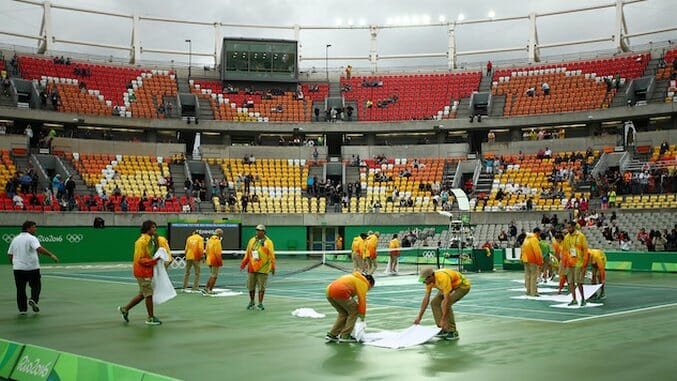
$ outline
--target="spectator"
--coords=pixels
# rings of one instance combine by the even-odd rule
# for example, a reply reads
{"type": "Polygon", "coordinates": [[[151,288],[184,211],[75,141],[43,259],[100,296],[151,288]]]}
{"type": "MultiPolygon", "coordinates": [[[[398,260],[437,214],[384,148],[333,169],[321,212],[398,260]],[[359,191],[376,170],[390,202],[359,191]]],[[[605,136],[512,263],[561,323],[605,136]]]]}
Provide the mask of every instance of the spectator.
{"type": "Polygon", "coordinates": [[[347,65],[347,67],[345,69],[346,79],[351,79],[352,71],[352,67],[351,65],[347,65]]]}
{"type": "Polygon", "coordinates": [[[526,90],[525,94],[529,97],[534,97],[535,93],[535,89],[534,87],[530,87],[526,90]]]}
{"type": "Polygon", "coordinates": [[[493,67],[493,65],[491,61],[489,60],[486,65],[487,76],[489,76],[491,74],[493,67]]]}
{"type": "Polygon", "coordinates": [[[543,95],[546,96],[550,94],[550,87],[548,83],[547,82],[543,82],[541,86],[542,92],[543,90],[543,95]]]}

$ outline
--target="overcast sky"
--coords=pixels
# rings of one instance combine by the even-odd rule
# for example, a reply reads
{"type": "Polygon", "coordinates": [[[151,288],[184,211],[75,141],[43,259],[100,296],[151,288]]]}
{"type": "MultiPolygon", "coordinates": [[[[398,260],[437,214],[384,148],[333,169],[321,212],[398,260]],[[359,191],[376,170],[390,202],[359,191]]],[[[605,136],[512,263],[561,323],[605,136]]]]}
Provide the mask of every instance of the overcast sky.
{"type": "MultiPolygon", "coordinates": [[[[460,13],[468,20],[487,18],[491,11],[497,17],[525,16],[532,12],[541,13],[587,6],[613,3],[613,0],[574,1],[550,0],[417,0],[383,0],[379,1],[337,0],[191,0],[54,0],[52,4],[119,13],[225,23],[289,26],[297,24],[301,26],[380,25],[418,21],[456,20],[460,13]]],[[[52,10],[55,38],[79,40],[128,46],[131,40],[131,23],[129,19],[59,10],[52,10]]],[[[356,67],[368,67],[368,60],[343,60],[336,57],[354,56],[367,57],[370,49],[370,36],[368,30],[305,30],[300,33],[300,54],[304,57],[325,58],[327,44],[333,45],[329,48],[330,68],[351,64],[356,67]]],[[[571,15],[539,17],[537,23],[539,42],[546,43],[609,36],[614,35],[615,9],[610,8],[571,15]]],[[[139,29],[141,46],[148,48],[188,51],[186,40],[191,38],[193,53],[210,53],[214,51],[214,27],[142,21],[139,29]]],[[[514,21],[458,26],[456,34],[457,52],[526,46],[529,35],[529,21],[514,21]]],[[[384,29],[379,32],[377,50],[380,55],[446,52],[448,43],[447,32],[442,26],[404,29],[384,29]]],[[[650,0],[625,6],[626,21],[630,33],[677,26],[677,8],[675,0],[650,0]]],[[[41,7],[10,0],[0,0],[0,32],[39,34],[42,16],[41,7]]],[[[276,29],[223,27],[223,37],[241,37],[294,39],[292,30],[276,29]]],[[[611,41],[580,46],[543,49],[542,56],[611,50],[615,47],[611,41]]],[[[124,58],[128,55],[124,51],[59,43],[55,45],[55,50],[124,58]]],[[[499,54],[459,56],[458,63],[479,62],[489,59],[527,61],[526,51],[499,54]]],[[[412,60],[382,60],[378,67],[396,66],[425,67],[433,65],[444,67],[447,59],[428,58],[412,60]]],[[[653,42],[677,40],[677,31],[633,38],[630,45],[636,46],[653,42]]],[[[187,62],[187,55],[142,54],[142,61],[187,62]]],[[[5,45],[37,46],[35,41],[0,34],[0,41],[5,45]]],[[[300,62],[302,70],[313,66],[324,69],[324,60],[300,62]]],[[[192,62],[209,65],[213,63],[212,58],[195,55],[192,62]]]]}

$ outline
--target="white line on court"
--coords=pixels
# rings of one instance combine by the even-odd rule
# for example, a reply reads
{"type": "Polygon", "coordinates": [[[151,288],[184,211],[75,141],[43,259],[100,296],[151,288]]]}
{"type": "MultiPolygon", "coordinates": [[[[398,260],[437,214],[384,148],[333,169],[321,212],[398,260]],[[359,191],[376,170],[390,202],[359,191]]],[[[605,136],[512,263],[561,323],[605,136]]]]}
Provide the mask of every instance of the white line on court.
{"type": "Polygon", "coordinates": [[[594,319],[604,317],[616,316],[634,313],[647,311],[664,308],[669,307],[677,306],[677,303],[673,303],[669,304],[661,305],[628,310],[624,311],[620,311],[607,314],[592,316],[565,321],[564,323],[569,323],[581,321],[594,319]]]}
{"type": "MultiPolygon", "coordinates": [[[[55,275],[43,275],[41,276],[51,278],[64,279],[78,281],[87,281],[101,283],[123,284],[128,285],[134,285],[134,283],[130,282],[117,281],[113,280],[96,279],[86,278],[76,278],[71,276],[55,275]]],[[[130,279],[132,278],[127,278],[117,277],[120,279],[130,279]]],[[[106,278],[111,278],[109,277],[103,277],[106,278]]]]}

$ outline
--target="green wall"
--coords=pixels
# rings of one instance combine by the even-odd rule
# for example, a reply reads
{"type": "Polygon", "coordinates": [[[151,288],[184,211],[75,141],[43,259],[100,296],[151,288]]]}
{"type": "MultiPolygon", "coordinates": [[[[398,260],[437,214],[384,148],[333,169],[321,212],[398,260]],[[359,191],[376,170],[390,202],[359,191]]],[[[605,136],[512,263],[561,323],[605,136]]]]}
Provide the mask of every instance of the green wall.
{"type": "MultiPolygon", "coordinates": [[[[51,227],[39,226],[36,234],[43,247],[57,255],[62,263],[101,262],[116,262],[133,261],[133,246],[140,233],[140,227],[108,227],[101,229],[96,229],[90,226],[84,227],[51,227]]],[[[8,246],[14,236],[20,233],[20,227],[0,227],[0,249],[2,253],[0,257],[0,263],[5,264],[9,263],[7,256],[8,246]]],[[[47,257],[41,256],[41,263],[51,262],[47,257]]],[[[157,231],[162,235],[166,234],[166,228],[161,228],[157,231]]]]}
{"type": "MultiPolygon", "coordinates": [[[[307,229],[306,226],[267,226],[266,234],[274,243],[275,250],[279,251],[288,250],[306,250],[307,229]]],[[[245,250],[249,239],[256,235],[255,226],[242,226],[242,241],[241,248],[245,250]]]]}

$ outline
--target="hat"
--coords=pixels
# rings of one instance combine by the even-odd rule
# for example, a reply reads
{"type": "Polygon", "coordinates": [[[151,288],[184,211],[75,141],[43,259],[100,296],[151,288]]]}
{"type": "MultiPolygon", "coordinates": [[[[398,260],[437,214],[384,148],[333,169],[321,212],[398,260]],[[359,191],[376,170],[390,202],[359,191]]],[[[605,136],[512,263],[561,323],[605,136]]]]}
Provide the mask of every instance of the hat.
{"type": "Polygon", "coordinates": [[[216,230],[215,228],[214,234],[217,235],[221,236],[223,234],[223,230],[219,228],[217,228],[216,230]]]}
{"type": "Polygon", "coordinates": [[[259,231],[259,230],[261,231],[265,231],[266,229],[265,225],[261,224],[260,224],[256,226],[256,230],[259,231]]]}
{"type": "Polygon", "coordinates": [[[431,266],[425,266],[421,268],[420,273],[419,282],[424,282],[426,278],[433,274],[434,272],[434,268],[431,266]]]}

